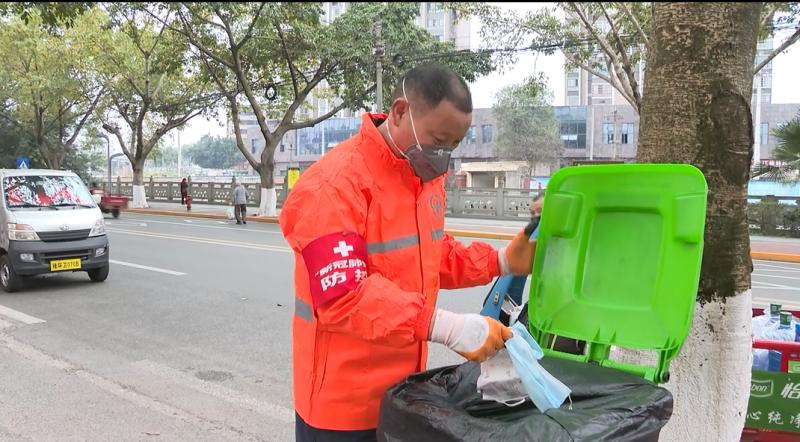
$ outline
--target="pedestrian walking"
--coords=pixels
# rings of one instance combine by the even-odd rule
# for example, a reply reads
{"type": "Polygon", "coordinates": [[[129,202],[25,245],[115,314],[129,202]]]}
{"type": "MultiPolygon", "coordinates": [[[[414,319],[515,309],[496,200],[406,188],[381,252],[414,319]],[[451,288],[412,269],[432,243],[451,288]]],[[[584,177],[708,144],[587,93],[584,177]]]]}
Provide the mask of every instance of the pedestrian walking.
{"type": "Polygon", "coordinates": [[[248,193],[246,189],[240,181],[235,188],[233,194],[233,201],[234,209],[236,220],[236,224],[246,224],[246,207],[248,200],[248,193]]]}
{"type": "Polygon", "coordinates": [[[180,184],[181,202],[182,206],[186,204],[186,198],[188,194],[188,182],[186,178],[183,178],[180,184]]]}

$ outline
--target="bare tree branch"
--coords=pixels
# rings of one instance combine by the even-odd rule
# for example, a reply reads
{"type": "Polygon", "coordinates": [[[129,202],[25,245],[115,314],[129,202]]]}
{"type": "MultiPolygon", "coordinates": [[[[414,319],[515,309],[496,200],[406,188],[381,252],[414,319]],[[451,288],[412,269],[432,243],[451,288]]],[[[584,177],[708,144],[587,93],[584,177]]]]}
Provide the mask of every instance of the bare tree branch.
{"type": "MultiPolygon", "coordinates": [[[[618,82],[614,80],[614,76],[604,74],[586,63],[579,61],[574,57],[565,52],[564,51],[565,58],[573,64],[581,68],[605,81],[614,87],[618,82]]],[[[639,112],[640,107],[630,95],[623,92],[619,88],[615,87],[628,102],[639,112]]]]}
{"type": "Polygon", "coordinates": [[[104,130],[111,134],[115,135],[118,141],[123,152],[132,164],[134,160],[129,149],[124,140],[120,129],[116,125],[112,125],[107,123],[103,123],[102,126],[104,130]]]}
{"type": "Polygon", "coordinates": [[[628,80],[628,77],[619,65],[611,65],[609,62],[609,71],[611,74],[612,81],[611,85],[639,112],[641,105],[641,98],[638,94],[638,89],[635,89],[635,94],[633,93],[634,89],[628,80]]]}
{"type": "MultiPolygon", "coordinates": [[[[164,33],[167,28],[167,26],[162,24],[162,26],[158,34],[154,39],[152,44],[147,54],[148,55],[152,54],[156,47],[160,41],[164,33]]],[[[169,12],[165,20],[169,20],[169,12]]]]}
{"type": "Polygon", "coordinates": [[[246,31],[244,36],[241,41],[237,44],[238,48],[244,46],[252,37],[254,29],[256,24],[259,19],[263,9],[266,5],[266,2],[261,2],[260,6],[254,15],[246,31]]]}
{"type": "Polygon", "coordinates": [[[218,76],[212,67],[210,63],[206,57],[202,55],[199,57],[205,66],[207,71],[211,76],[214,81],[217,85],[223,95],[229,100],[236,97],[237,93],[228,91],[225,85],[223,80],[218,76]]]}
{"type": "Polygon", "coordinates": [[[236,44],[235,39],[229,25],[221,15],[221,11],[216,7],[217,15],[223,23],[229,42],[229,47],[234,65],[232,69],[237,78],[239,84],[242,88],[245,95],[256,117],[258,124],[267,144],[271,144],[272,134],[266,121],[263,109],[257,100],[248,80],[245,75],[239,52],[239,48],[236,44]]]}
{"type": "Polygon", "coordinates": [[[276,22],[274,25],[277,31],[281,44],[284,55],[287,62],[291,78],[293,89],[295,99],[297,99],[299,92],[296,71],[295,67],[288,52],[285,39],[280,24],[276,22]]]}
{"type": "MultiPolygon", "coordinates": [[[[191,45],[193,46],[203,53],[217,62],[230,68],[233,69],[233,64],[217,55],[201,44],[197,40],[192,32],[174,27],[162,21],[162,24],[171,30],[187,38],[191,45]]],[[[179,10],[177,14],[182,25],[186,28],[191,28],[191,24],[181,11],[179,10]]],[[[185,2],[180,4],[188,9],[188,7],[185,2]]],[[[156,20],[161,20],[159,17],[155,16],[156,20]]]]}
{"type": "Polygon", "coordinates": [[[754,70],[754,74],[758,73],[762,69],[773,59],[778,55],[800,39],[800,27],[799,25],[794,33],[777,48],[772,51],[754,70]]]}
{"type": "Polygon", "coordinates": [[[633,24],[637,32],[642,39],[647,49],[650,50],[651,46],[650,41],[639,22],[624,2],[617,2],[618,6],[633,24]]]}
{"type": "Polygon", "coordinates": [[[0,112],[0,118],[2,118],[19,128],[24,128],[24,126],[19,122],[15,119],[3,112],[0,112]]]}
{"type": "Polygon", "coordinates": [[[622,58],[621,66],[617,63],[614,64],[617,76],[621,80],[625,79],[620,74],[619,69],[623,70],[627,77],[626,81],[620,81],[622,86],[621,91],[630,95],[638,103],[642,102],[638,90],[638,85],[632,67],[630,59],[627,53],[627,49],[621,38],[617,27],[605,7],[602,3],[598,3],[606,19],[609,23],[611,28],[611,32],[622,58]]]}
{"type": "Polygon", "coordinates": [[[100,100],[105,93],[105,86],[100,89],[94,100],[91,104],[89,108],[84,114],[77,126],[74,130],[72,135],[69,139],[65,144],[65,147],[69,148],[73,145],[84,126],[89,117],[93,114],[100,100]]]}
{"type": "Polygon", "coordinates": [[[296,111],[305,100],[309,93],[324,79],[327,74],[335,65],[329,67],[324,61],[321,62],[312,78],[300,92],[296,96],[294,100],[285,113],[283,118],[279,124],[279,128],[281,126],[289,127],[293,124],[292,122],[296,111]]]}
{"type": "MultiPolygon", "coordinates": [[[[311,127],[316,125],[330,118],[343,109],[347,106],[347,103],[343,102],[324,115],[299,123],[293,123],[289,126],[288,130],[294,130],[311,127]]],[[[367,92],[374,91],[376,87],[374,84],[367,92]]]]}
{"type": "Polygon", "coordinates": [[[769,10],[762,18],[760,25],[760,29],[763,29],[768,26],[772,25],[774,20],[775,10],[774,6],[769,2],[764,2],[764,8],[769,10]]]}
{"type": "Polygon", "coordinates": [[[235,97],[231,98],[229,96],[229,101],[231,112],[231,117],[233,122],[235,137],[237,142],[237,146],[242,154],[244,155],[248,162],[255,171],[260,171],[261,165],[260,161],[254,157],[252,153],[246,147],[241,135],[240,126],[240,121],[238,104],[236,101],[235,97]]]}
{"type": "Polygon", "coordinates": [[[618,58],[608,42],[605,38],[597,32],[578,3],[570,2],[568,4],[578,16],[584,27],[590,34],[600,45],[602,49],[612,61],[619,62],[618,58]]]}

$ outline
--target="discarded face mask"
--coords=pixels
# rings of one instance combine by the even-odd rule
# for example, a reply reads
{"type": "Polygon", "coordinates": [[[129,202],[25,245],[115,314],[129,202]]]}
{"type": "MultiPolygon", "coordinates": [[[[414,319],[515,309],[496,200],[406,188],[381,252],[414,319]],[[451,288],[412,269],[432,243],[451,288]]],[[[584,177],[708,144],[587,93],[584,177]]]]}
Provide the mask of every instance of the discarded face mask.
{"type": "Polygon", "coordinates": [[[481,373],[477,382],[477,388],[484,400],[492,400],[506,405],[512,407],[522,404],[528,395],[525,389],[525,387],[515,369],[507,350],[503,349],[498,351],[495,356],[481,363],[481,373]]]}
{"type": "Polygon", "coordinates": [[[530,397],[535,406],[543,413],[548,409],[560,407],[569,396],[571,390],[560,381],[545,370],[537,361],[543,357],[543,352],[522,323],[515,323],[511,328],[514,333],[513,337],[506,342],[506,350],[501,350],[492,358],[481,364],[481,374],[477,382],[477,386],[482,395],[483,399],[496,401],[509,406],[515,406],[524,402],[526,396],[530,397]]]}

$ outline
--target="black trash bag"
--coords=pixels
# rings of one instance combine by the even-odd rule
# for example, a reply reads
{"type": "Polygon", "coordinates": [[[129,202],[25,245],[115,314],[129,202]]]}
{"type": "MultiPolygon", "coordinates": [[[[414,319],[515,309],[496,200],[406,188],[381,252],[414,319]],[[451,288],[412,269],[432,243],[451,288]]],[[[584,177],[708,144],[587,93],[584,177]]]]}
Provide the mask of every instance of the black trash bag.
{"type": "Polygon", "coordinates": [[[413,375],[386,392],[382,402],[379,425],[377,430],[378,440],[390,442],[403,441],[425,442],[460,441],[658,441],[660,431],[672,415],[673,399],[668,391],[644,379],[618,370],[556,358],[545,357],[539,363],[571,389],[572,411],[568,401],[558,409],[551,409],[542,415],[529,399],[518,407],[508,407],[493,401],[483,401],[475,386],[480,373],[480,364],[469,362],[456,366],[444,367],[413,375]]]}

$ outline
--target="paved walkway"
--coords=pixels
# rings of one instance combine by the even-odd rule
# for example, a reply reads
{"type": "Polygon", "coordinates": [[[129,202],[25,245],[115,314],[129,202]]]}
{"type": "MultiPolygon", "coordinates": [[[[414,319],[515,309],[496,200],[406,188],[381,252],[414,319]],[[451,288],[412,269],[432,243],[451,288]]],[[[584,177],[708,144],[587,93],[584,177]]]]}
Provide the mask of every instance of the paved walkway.
{"type": "MultiPolygon", "coordinates": [[[[453,233],[464,236],[494,239],[506,239],[515,234],[528,222],[524,220],[517,221],[450,217],[446,219],[446,228],[453,233]]],[[[767,237],[753,235],[751,239],[751,249],[754,258],[761,259],[795,262],[800,262],[800,239],[796,238],[767,237]]],[[[229,206],[222,205],[194,204],[191,212],[186,211],[185,207],[178,203],[158,202],[149,202],[150,209],[133,209],[131,210],[168,215],[182,215],[212,218],[226,217],[226,213],[229,206]]],[[[278,222],[275,218],[251,216],[257,211],[257,207],[249,206],[250,219],[263,222],[278,222]]]]}

